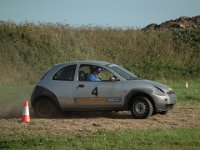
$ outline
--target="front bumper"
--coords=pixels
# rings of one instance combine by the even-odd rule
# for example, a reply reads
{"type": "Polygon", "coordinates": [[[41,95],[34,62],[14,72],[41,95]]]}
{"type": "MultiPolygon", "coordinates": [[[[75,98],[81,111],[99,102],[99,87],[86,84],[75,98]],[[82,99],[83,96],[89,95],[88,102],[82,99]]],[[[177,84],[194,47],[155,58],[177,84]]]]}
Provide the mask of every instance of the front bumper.
{"type": "Polygon", "coordinates": [[[155,109],[158,111],[165,111],[169,110],[173,108],[177,101],[177,98],[175,92],[167,92],[165,96],[153,95],[153,97],[155,104],[155,109]]]}

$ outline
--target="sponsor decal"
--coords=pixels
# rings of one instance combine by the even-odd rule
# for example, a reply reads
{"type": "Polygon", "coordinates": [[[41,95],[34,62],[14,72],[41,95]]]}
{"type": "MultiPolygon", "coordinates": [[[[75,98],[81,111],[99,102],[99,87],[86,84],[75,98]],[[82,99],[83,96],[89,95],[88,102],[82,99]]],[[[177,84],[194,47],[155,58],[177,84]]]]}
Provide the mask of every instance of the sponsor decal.
{"type": "Polygon", "coordinates": [[[92,98],[93,97],[89,98],[88,97],[86,98],[76,98],[74,99],[75,103],[109,103],[107,102],[112,103],[114,103],[121,102],[121,98],[117,97],[103,98],[94,98],[96,97],[92,98]]]}
{"type": "Polygon", "coordinates": [[[106,102],[106,99],[104,98],[75,98],[75,102],[78,103],[99,103],[106,102]]]}
{"type": "Polygon", "coordinates": [[[110,97],[112,98],[108,98],[107,101],[110,102],[121,102],[121,98],[115,97],[110,97]]]}

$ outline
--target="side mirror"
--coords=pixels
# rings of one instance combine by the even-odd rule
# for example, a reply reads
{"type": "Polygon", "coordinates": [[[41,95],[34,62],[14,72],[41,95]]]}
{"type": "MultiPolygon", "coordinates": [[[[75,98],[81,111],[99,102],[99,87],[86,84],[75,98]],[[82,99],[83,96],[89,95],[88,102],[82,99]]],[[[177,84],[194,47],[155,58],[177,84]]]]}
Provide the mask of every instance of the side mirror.
{"type": "Polygon", "coordinates": [[[114,82],[115,81],[119,81],[119,79],[117,77],[113,76],[109,78],[111,79],[110,80],[114,82]]]}

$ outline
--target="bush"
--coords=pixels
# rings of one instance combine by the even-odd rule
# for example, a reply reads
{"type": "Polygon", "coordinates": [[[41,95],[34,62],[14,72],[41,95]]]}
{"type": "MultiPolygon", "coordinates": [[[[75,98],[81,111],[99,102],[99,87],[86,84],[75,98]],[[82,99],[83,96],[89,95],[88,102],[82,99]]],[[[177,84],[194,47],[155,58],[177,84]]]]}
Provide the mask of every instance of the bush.
{"type": "Polygon", "coordinates": [[[68,61],[79,60],[102,60],[116,63],[134,72],[138,75],[145,78],[180,78],[199,77],[200,73],[199,44],[200,43],[199,34],[200,30],[182,30],[172,31],[168,30],[162,31],[143,31],[139,29],[129,29],[125,30],[112,28],[86,27],[75,28],[59,24],[35,24],[29,23],[17,24],[10,22],[0,22],[0,62],[1,76],[0,83],[30,82],[34,82],[36,80],[50,67],[54,64],[68,61]]]}

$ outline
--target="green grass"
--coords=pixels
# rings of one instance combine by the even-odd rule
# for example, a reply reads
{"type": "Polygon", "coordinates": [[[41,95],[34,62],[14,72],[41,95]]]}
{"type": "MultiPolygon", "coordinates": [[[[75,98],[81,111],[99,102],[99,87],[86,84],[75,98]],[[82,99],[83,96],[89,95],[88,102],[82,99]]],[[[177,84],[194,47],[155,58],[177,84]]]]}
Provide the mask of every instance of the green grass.
{"type": "Polygon", "coordinates": [[[200,145],[200,127],[195,129],[188,129],[154,130],[148,131],[136,130],[132,130],[116,132],[108,132],[100,131],[96,133],[92,134],[91,133],[83,136],[77,135],[68,135],[59,137],[55,136],[36,136],[22,135],[8,136],[10,135],[4,136],[0,136],[0,149],[86,149],[90,150],[97,149],[165,149],[177,149],[183,149],[187,150],[192,149],[192,150],[199,149],[200,145]]]}
{"type": "Polygon", "coordinates": [[[31,93],[33,89],[33,85],[29,85],[25,84],[27,85],[0,85],[0,117],[8,117],[19,116],[19,113],[21,116],[21,112],[23,107],[24,101],[30,101],[30,99],[31,93]]]}
{"type": "Polygon", "coordinates": [[[20,99],[25,99],[23,100],[27,99],[27,101],[30,97],[31,92],[33,88],[33,85],[26,84],[24,85],[0,85],[0,102],[5,101],[11,101],[15,99],[15,100],[20,99]]]}
{"type": "Polygon", "coordinates": [[[179,81],[170,80],[164,81],[160,80],[158,81],[166,84],[175,90],[178,98],[178,101],[195,102],[200,102],[200,91],[199,93],[200,85],[200,81],[198,78],[197,80],[177,80],[179,81]],[[188,82],[188,88],[186,88],[186,81],[188,82]]]}

